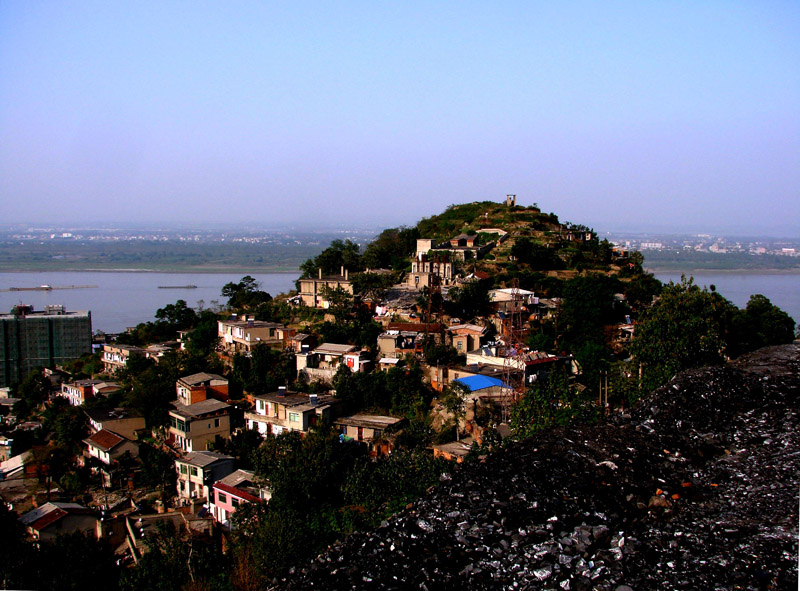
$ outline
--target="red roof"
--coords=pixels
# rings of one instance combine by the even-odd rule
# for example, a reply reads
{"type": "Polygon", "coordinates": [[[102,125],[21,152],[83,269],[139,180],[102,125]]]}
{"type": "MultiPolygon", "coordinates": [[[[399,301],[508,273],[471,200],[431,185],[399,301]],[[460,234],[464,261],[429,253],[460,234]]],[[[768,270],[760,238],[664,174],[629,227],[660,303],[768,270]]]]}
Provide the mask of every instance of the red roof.
{"type": "Polygon", "coordinates": [[[126,439],[106,429],[102,429],[85,440],[84,441],[95,447],[105,451],[109,451],[124,441],[126,439]]]}
{"type": "Polygon", "coordinates": [[[229,485],[225,484],[221,482],[218,482],[213,485],[213,488],[251,502],[260,502],[261,499],[247,492],[229,485]]]}

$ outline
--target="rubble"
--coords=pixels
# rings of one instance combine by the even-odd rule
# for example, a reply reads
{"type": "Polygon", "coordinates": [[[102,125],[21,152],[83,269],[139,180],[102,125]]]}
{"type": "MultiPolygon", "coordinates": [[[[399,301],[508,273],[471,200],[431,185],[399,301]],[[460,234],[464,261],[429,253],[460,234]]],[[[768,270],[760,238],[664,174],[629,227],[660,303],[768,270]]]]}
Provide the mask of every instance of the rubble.
{"type": "Polygon", "coordinates": [[[796,589],[798,580],[798,495],[800,468],[800,420],[798,416],[800,344],[761,350],[727,366],[684,372],[645,399],[632,412],[601,424],[554,430],[490,455],[486,461],[463,464],[426,496],[373,531],[355,533],[282,581],[275,581],[275,589],[529,589],[626,591],[656,589],[796,589]]]}

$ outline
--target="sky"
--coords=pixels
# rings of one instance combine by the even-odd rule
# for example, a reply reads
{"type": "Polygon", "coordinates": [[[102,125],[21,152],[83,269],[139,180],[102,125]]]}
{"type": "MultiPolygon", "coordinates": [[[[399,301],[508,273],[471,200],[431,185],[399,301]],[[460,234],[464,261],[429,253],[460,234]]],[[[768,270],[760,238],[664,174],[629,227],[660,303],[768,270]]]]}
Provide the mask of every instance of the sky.
{"type": "Polygon", "coordinates": [[[256,224],[269,228],[385,227],[412,224],[453,204],[517,196],[517,201],[601,231],[713,232],[743,235],[800,236],[800,2],[790,1],[473,2],[467,1],[204,2],[198,1],[81,2],[2,0],[0,7],[0,223],[256,224]]]}

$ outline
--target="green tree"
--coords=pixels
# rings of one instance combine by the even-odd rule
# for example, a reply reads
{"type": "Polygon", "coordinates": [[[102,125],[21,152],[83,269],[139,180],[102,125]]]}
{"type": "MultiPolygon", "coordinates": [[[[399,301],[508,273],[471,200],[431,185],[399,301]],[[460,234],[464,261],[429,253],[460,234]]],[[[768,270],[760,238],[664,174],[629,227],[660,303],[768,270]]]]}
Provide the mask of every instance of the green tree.
{"type": "Polygon", "coordinates": [[[466,401],[471,392],[469,388],[459,381],[451,381],[445,388],[440,398],[442,405],[454,418],[456,430],[456,440],[459,441],[459,424],[466,414],[466,401]]]}
{"type": "Polygon", "coordinates": [[[565,372],[552,372],[546,381],[538,382],[513,405],[511,411],[511,424],[516,439],[524,439],[540,431],[557,426],[567,425],[575,421],[591,421],[597,418],[597,408],[592,402],[571,385],[565,372]]]}
{"type": "Polygon", "coordinates": [[[228,298],[227,306],[231,309],[246,309],[255,308],[259,305],[271,301],[273,297],[268,293],[260,290],[260,284],[251,276],[247,275],[241,279],[238,283],[230,282],[224,285],[221,292],[222,296],[228,298]]]}
{"type": "Polygon", "coordinates": [[[364,270],[363,264],[361,260],[360,247],[349,239],[344,241],[338,239],[331,242],[330,246],[314,258],[306,261],[300,267],[304,277],[316,277],[319,269],[321,269],[323,275],[340,274],[342,266],[352,272],[364,270]]]}
{"type": "Polygon", "coordinates": [[[682,277],[680,284],[671,282],[663,288],[660,298],[651,308],[645,311],[636,329],[630,352],[643,367],[643,390],[648,391],[666,383],[675,374],[686,369],[722,363],[725,358],[726,336],[735,308],[732,304],[717,293],[699,288],[692,280],[682,277]]]}
{"type": "Polygon", "coordinates": [[[795,320],[778,307],[772,304],[768,298],[760,294],[751,296],[744,310],[737,310],[733,315],[727,353],[732,357],[737,357],[742,354],[766,346],[785,344],[791,343],[795,337],[795,320]]]}

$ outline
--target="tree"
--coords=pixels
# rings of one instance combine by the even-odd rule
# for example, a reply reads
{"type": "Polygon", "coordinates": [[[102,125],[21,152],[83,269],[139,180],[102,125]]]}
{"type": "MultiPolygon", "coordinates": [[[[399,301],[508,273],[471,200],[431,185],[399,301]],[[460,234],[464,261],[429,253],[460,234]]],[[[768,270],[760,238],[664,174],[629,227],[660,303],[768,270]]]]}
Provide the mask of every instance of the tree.
{"type": "Polygon", "coordinates": [[[360,247],[349,239],[344,241],[338,239],[331,242],[330,246],[316,257],[305,262],[300,267],[304,277],[315,277],[318,272],[318,268],[322,270],[323,275],[339,274],[343,266],[351,272],[363,270],[360,252],[360,247]]]}
{"type": "Polygon", "coordinates": [[[795,320],[785,312],[776,306],[765,296],[757,294],[751,296],[744,310],[737,310],[733,316],[728,348],[727,352],[732,357],[737,357],[742,354],[766,346],[792,343],[795,337],[795,320]]]}
{"type": "Polygon", "coordinates": [[[574,387],[569,384],[568,375],[564,372],[552,372],[546,381],[538,382],[513,405],[511,411],[511,424],[516,438],[523,439],[545,429],[569,424],[575,421],[591,421],[597,417],[597,408],[574,387]]]}
{"type": "Polygon", "coordinates": [[[651,308],[645,311],[636,329],[630,352],[643,367],[643,390],[648,391],[666,383],[673,376],[681,370],[722,363],[725,358],[726,336],[735,308],[732,304],[717,293],[700,288],[691,280],[683,277],[679,284],[671,282],[663,288],[660,298],[651,308]]]}
{"type": "Polygon", "coordinates": [[[254,308],[263,303],[271,301],[273,297],[268,293],[260,290],[260,285],[252,276],[246,275],[238,283],[230,282],[224,285],[221,292],[222,296],[228,298],[227,306],[231,309],[245,309],[254,308]]]}
{"type": "Polygon", "coordinates": [[[456,440],[459,441],[459,424],[466,414],[465,402],[472,391],[464,384],[458,381],[452,381],[446,387],[440,399],[441,403],[448,412],[453,415],[456,429],[456,440]]]}
{"type": "Polygon", "coordinates": [[[197,315],[194,310],[187,305],[186,301],[181,299],[174,304],[169,304],[164,307],[157,310],[155,315],[156,319],[163,321],[173,326],[175,330],[183,330],[192,326],[197,320],[197,315]]]}
{"type": "Polygon", "coordinates": [[[394,282],[394,278],[392,274],[382,274],[371,272],[356,273],[351,280],[353,288],[354,294],[358,296],[363,300],[369,300],[373,302],[379,301],[383,296],[386,291],[394,282]]]}

